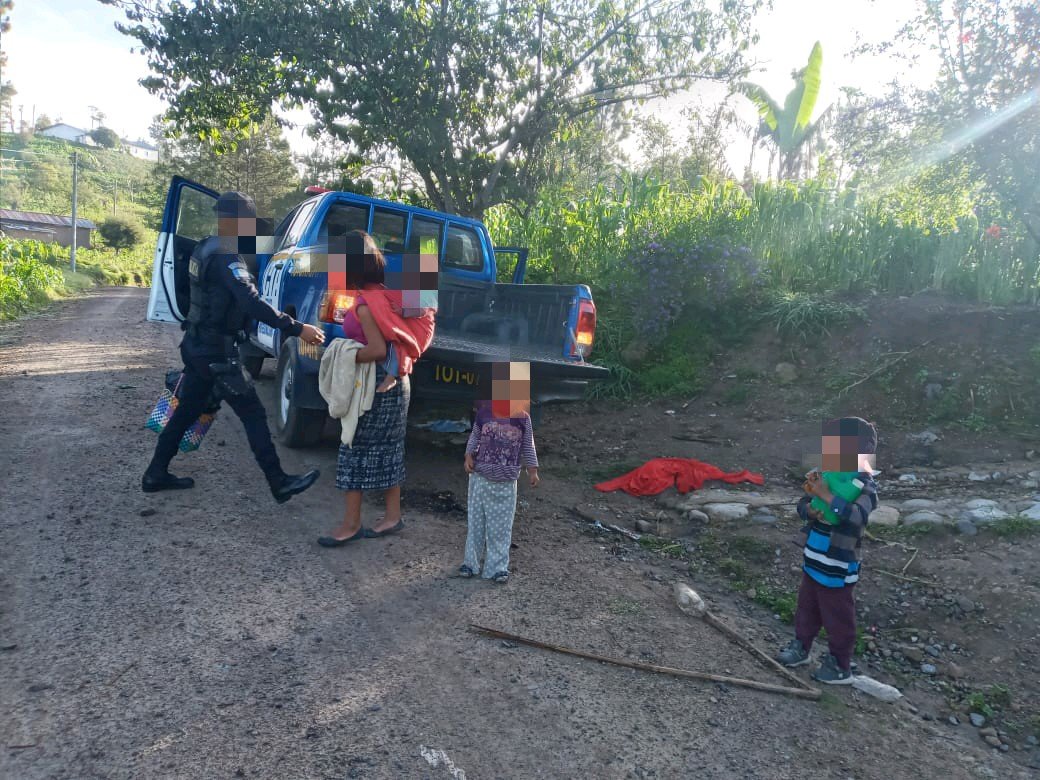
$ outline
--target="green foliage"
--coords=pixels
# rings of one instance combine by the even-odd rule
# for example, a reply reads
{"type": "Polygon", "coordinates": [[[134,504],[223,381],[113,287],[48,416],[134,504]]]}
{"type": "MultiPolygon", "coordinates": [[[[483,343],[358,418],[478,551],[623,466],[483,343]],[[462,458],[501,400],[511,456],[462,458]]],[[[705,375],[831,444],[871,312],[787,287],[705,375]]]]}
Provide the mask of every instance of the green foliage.
{"type": "Polygon", "coordinates": [[[1023,517],[1012,517],[1006,519],[987,524],[985,530],[999,537],[1008,538],[1015,538],[1040,534],[1040,522],[1023,517]]]}
{"type": "Polygon", "coordinates": [[[848,325],[854,322],[864,320],[866,315],[861,307],[803,292],[776,291],[765,311],[765,320],[774,322],[778,332],[785,336],[799,338],[805,341],[822,334],[830,334],[831,329],[848,325]]]}
{"type": "Polygon", "coordinates": [[[117,149],[120,145],[120,139],[117,133],[109,128],[100,126],[90,132],[90,136],[97,144],[107,149],[117,149]]]}
{"type": "Polygon", "coordinates": [[[49,265],[21,242],[9,239],[0,232],[0,320],[14,318],[44,304],[50,299],[50,294],[63,290],[63,282],[61,272],[49,265]]]}
{"type": "Polygon", "coordinates": [[[639,540],[639,545],[645,549],[673,558],[684,558],[686,554],[685,548],[681,542],[653,536],[648,536],[644,535],[639,540]]]}
{"type": "Polygon", "coordinates": [[[761,583],[755,587],[755,596],[754,601],[779,616],[784,623],[792,623],[797,606],[797,592],[774,588],[761,583]]]}
{"type": "Polygon", "coordinates": [[[988,718],[992,718],[1011,703],[1011,694],[1008,686],[1001,684],[995,684],[973,692],[964,698],[964,702],[973,712],[977,712],[988,718]]]}
{"type": "Polygon", "coordinates": [[[270,114],[273,105],[310,105],[320,129],[343,141],[367,158],[402,157],[416,172],[430,201],[441,210],[478,216],[503,199],[532,166],[541,166],[543,149],[560,130],[591,115],[617,115],[620,106],[676,92],[700,77],[725,81],[745,75],[744,53],[754,36],[748,27],[759,0],[727,2],[724,13],[705,0],[680,3],[636,0],[517,0],[490,13],[487,4],[458,0],[436,3],[395,0],[284,3],[268,0],[189,4],[145,0],[126,5],[129,23],[120,28],[142,45],[154,75],[143,83],[170,105],[169,118],[187,133],[230,143],[270,114]],[[388,57],[387,40],[394,40],[393,55],[388,57]]]}
{"type": "Polygon", "coordinates": [[[124,250],[131,249],[140,244],[144,237],[144,230],[138,223],[122,217],[109,217],[99,225],[99,233],[104,240],[106,245],[116,250],[124,250]]]}

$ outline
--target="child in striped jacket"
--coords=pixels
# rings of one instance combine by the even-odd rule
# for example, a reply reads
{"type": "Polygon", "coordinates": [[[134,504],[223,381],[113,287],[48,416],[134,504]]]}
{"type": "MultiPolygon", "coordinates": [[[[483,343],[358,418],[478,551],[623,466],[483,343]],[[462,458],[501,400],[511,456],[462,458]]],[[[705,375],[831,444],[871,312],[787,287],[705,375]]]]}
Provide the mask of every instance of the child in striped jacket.
{"type": "Polygon", "coordinates": [[[853,589],[859,578],[861,539],[871,513],[877,506],[877,489],[873,478],[877,439],[876,427],[860,418],[850,417],[824,422],[822,432],[822,467],[824,471],[851,473],[864,485],[856,501],[848,501],[833,494],[819,472],[810,472],[804,486],[805,494],[796,508],[805,525],[802,529],[803,571],[795,616],[795,638],[777,655],[777,660],[790,668],[808,663],[810,650],[821,628],[826,628],[829,652],[811,677],[825,684],[848,684],[852,682],[851,661],[856,638],[856,619],[853,589]],[[812,504],[814,497],[823,501],[838,519],[834,525],[812,504]]]}

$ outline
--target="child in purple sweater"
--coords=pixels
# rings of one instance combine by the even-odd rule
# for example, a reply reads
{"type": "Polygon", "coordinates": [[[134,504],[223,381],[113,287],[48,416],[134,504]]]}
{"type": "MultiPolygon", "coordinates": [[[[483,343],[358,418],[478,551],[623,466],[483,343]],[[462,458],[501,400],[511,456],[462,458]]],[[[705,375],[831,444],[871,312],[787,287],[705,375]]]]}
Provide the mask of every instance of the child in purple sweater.
{"type": "Polygon", "coordinates": [[[508,581],[510,546],[517,499],[517,489],[521,466],[527,469],[532,488],[539,484],[538,465],[531,419],[527,410],[530,391],[530,369],[527,363],[497,363],[490,366],[491,384],[491,399],[478,401],[473,428],[466,447],[465,469],[469,476],[468,505],[468,529],[464,562],[459,571],[460,576],[470,578],[481,571],[483,578],[502,584],[508,581]]]}

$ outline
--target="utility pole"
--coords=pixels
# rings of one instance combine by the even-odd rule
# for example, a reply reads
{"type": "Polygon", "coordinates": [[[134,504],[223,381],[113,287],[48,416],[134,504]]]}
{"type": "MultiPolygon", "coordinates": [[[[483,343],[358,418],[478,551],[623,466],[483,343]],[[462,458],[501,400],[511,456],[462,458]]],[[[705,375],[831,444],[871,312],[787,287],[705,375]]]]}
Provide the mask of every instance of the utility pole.
{"type": "Polygon", "coordinates": [[[72,235],[70,257],[72,273],[76,271],[76,254],[78,234],[77,206],[78,188],[78,151],[74,151],[72,155],[73,172],[72,187],[72,235]]]}

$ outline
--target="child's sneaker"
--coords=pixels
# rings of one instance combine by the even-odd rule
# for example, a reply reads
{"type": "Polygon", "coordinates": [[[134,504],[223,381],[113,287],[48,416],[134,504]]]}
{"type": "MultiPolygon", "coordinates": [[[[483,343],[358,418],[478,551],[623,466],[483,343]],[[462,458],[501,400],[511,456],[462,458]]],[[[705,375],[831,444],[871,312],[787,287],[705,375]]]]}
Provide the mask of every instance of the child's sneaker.
{"type": "Polygon", "coordinates": [[[472,578],[475,574],[472,568],[467,565],[461,565],[458,570],[458,576],[461,578],[472,578]]]}
{"type": "Polygon", "coordinates": [[[809,654],[804,648],[800,640],[794,639],[776,655],[776,660],[783,665],[789,667],[797,667],[808,663],[809,659],[809,654]]]}
{"type": "Polygon", "coordinates": [[[508,571],[500,571],[493,575],[491,579],[498,584],[506,584],[509,579],[509,575],[508,571]]]}
{"type": "Polygon", "coordinates": [[[844,670],[839,667],[836,659],[832,654],[828,654],[823,657],[820,667],[811,674],[812,678],[820,683],[836,685],[847,685],[853,683],[853,677],[850,671],[844,670]]]}

